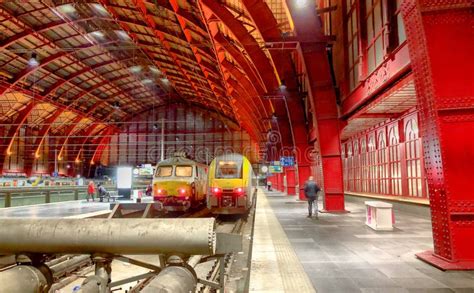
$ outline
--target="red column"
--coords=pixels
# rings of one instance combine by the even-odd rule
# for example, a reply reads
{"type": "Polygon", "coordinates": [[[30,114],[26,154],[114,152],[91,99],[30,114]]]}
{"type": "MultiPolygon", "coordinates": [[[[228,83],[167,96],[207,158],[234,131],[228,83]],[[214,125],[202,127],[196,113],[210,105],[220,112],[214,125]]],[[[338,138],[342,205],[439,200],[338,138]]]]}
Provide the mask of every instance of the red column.
{"type": "Polygon", "coordinates": [[[325,209],[330,212],[345,212],[344,201],[343,178],[340,139],[340,124],[335,92],[332,81],[323,33],[321,27],[321,21],[316,13],[315,2],[307,1],[303,5],[303,7],[294,1],[287,0],[286,2],[292,17],[297,35],[300,40],[300,54],[304,62],[309,84],[309,97],[312,109],[313,117],[317,123],[318,139],[316,143],[315,148],[320,150],[322,165],[325,196],[325,209]]]}
{"type": "Polygon", "coordinates": [[[287,181],[287,194],[290,195],[296,195],[296,179],[295,174],[296,176],[295,167],[286,167],[285,170],[287,181]]]}
{"type": "Polygon", "coordinates": [[[284,173],[278,173],[279,177],[278,178],[278,185],[279,189],[278,190],[282,192],[284,192],[284,173]]]}
{"type": "Polygon", "coordinates": [[[427,0],[423,1],[405,0],[402,7],[402,13],[405,23],[412,69],[414,74],[420,115],[421,132],[424,149],[424,162],[429,190],[434,243],[434,252],[424,252],[417,256],[442,269],[474,269],[474,250],[471,243],[474,238],[474,192],[472,186],[472,167],[474,163],[474,100],[473,60],[474,44],[472,38],[472,8],[470,0],[452,1],[427,0]]]}
{"type": "Polygon", "coordinates": [[[306,198],[304,192],[304,184],[312,174],[311,171],[311,166],[308,162],[307,164],[298,166],[298,170],[299,190],[299,199],[302,200],[306,200],[306,198]]]}
{"type": "Polygon", "coordinates": [[[279,189],[279,173],[276,173],[274,176],[273,189],[276,191],[280,190],[279,189]]]}

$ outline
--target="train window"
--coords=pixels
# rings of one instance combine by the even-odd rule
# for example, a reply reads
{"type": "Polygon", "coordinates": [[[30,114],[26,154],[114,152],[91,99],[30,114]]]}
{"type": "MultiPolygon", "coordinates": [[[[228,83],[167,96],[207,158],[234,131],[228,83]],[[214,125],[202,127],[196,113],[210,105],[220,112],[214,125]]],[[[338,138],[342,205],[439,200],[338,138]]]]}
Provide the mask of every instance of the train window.
{"type": "Polygon", "coordinates": [[[232,160],[234,161],[219,161],[216,170],[216,178],[242,178],[242,161],[232,160]]]}
{"type": "Polygon", "coordinates": [[[192,166],[176,166],[175,173],[176,176],[179,177],[191,177],[192,175],[192,166]]]}
{"type": "Polygon", "coordinates": [[[172,166],[161,166],[157,168],[156,175],[158,177],[170,177],[172,174],[172,166]]]}

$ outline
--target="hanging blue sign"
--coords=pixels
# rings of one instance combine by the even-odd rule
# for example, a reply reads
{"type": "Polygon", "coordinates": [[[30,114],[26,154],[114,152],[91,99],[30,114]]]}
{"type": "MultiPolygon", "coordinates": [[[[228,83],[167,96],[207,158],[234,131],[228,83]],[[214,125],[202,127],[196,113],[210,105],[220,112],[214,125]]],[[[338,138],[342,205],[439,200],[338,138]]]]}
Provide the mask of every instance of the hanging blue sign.
{"type": "Polygon", "coordinates": [[[286,167],[293,166],[295,165],[294,158],[293,156],[283,156],[285,157],[280,157],[280,161],[281,165],[282,166],[286,167]]]}

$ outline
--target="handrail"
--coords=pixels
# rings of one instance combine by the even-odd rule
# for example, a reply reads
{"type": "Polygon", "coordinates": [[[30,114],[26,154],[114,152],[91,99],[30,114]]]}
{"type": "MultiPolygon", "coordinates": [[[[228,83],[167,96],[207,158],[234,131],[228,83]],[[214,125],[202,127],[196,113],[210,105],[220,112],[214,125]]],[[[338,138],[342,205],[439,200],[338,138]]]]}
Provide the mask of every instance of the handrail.
{"type": "MultiPolygon", "coordinates": [[[[62,191],[69,190],[83,189],[87,189],[87,188],[86,184],[82,186],[52,186],[30,187],[0,187],[0,193],[15,192],[13,193],[22,192],[28,192],[47,191],[51,191],[58,190],[62,191]]],[[[105,187],[110,188],[115,188],[115,186],[109,185],[104,185],[105,187]]]]}
{"type": "MultiPolygon", "coordinates": [[[[49,186],[45,187],[26,187],[0,188],[0,198],[4,198],[4,207],[12,207],[12,199],[18,199],[40,197],[44,197],[44,201],[40,203],[51,203],[51,195],[54,194],[63,193],[74,194],[74,200],[80,200],[80,193],[84,194],[83,193],[87,190],[87,186],[49,186]]],[[[113,186],[104,185],[110,190],[113,190],[117,189],[113,186]]]]}

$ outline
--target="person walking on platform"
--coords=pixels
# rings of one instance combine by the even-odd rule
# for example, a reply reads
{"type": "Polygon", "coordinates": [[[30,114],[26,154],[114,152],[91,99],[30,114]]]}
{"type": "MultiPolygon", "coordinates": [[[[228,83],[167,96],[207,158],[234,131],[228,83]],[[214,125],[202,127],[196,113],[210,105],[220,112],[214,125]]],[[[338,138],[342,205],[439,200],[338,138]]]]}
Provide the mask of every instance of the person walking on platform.
{"type": "Polygon", "coordinates": [[[305,182],[304,189],[305,197],[307,198],[308,202],[308,211],[309,213],[308,218],[312,218],[313,207],[313,203],[315,207],[315,217],[318,218],[318,192],[321,190],[314,180],[313,176],[309,176],[308,180],[305,182]]]}
{"type": "Polygon", "coordinates": [[[89,180],[87,191],[88,195],[87,196],[87,200],[89,203],[89,198],[91,198],[93,202],[94,200],[94,195],[96,191],[95,188],[94,182],[91,180],[90,182],[89,180]]]}

